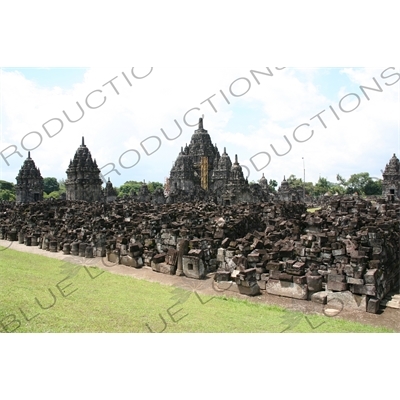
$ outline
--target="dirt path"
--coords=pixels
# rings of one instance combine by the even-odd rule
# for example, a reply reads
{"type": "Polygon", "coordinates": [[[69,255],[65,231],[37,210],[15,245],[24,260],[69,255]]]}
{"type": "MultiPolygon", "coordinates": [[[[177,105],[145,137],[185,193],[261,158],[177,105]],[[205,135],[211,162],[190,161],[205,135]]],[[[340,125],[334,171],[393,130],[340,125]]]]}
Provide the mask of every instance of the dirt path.
{"type": "MultiPolygon", "coordinates": [[[[77,256],[66,256],[62,252],[54,253],[42,250],[37,247],[28,247],[22,244],[0,240],[0,246],[13,249],[17,251],[45,256],[51,258],[89,266],[95,266],[115,274],[128,276],[153,282],[157,282],[165,285],[178,287],[194,291],[200,294],[204,294],[214,296],[221,296],[234,297],[258,303],[277,305],[289,309],[299,311],[308,314],[318,314],[323,315],[325,309],[321,305],[308,301],[295,300],[288,298],[270,295],[266,293],[255,297],[250,297],[230,291],[221,292],[214,289],[212,275],[210,275],[204,280],[200,281],[182,277],[166,275],[154,272],[151,268],[147,267],[140,269],[136,269],[129,267],[110,263],[104,258],[87,259],[77,256]]],[[[383,326],[392,329],[397,332],[400,332],[400,310],[387,308],[381,310],[380,314],[376,315],[354,310],[344,310],[336,317],[345,319],[375,326],[383,326]]]]}

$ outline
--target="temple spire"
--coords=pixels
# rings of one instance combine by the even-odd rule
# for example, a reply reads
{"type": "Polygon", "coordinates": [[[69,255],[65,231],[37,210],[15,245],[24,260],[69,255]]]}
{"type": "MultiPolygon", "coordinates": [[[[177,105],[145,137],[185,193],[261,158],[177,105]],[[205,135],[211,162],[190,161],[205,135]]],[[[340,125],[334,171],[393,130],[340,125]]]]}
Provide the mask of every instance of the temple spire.
{"type": "Polygon", "coordinates": [[[203,118],[200,118],[199,121],[199,130],[204,130],[203,125],[203,118]]]}
{"type": "Polygon", "coordinates": [[[30,151],[28,151],[28,159],[30,159],[31,158],[30,153],[30,151]]]}
{"type": "Polygon", "coordinates": [[[84,139],[84,137],[82,137],[82,146],[85,146],[84,139]]]}

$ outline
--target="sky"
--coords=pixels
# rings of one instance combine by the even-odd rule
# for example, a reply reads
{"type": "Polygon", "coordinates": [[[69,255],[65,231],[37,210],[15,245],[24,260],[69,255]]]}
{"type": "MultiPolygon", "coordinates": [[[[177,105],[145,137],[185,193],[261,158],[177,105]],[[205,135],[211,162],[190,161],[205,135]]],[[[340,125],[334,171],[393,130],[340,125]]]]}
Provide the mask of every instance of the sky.
{"type": "Polygon", "coordinates": [[[306,181],[316,182],[322,176],[335,183],[337,174],[347,178],[356,173],[368,171],[372,177],[381,178],[382,171],[394,152],[400,155],[400,74],[399,67],[361,68],[322,68],[264,67],[244,68],[183,67],[57,68],[8,68],[1,68],[1,138],[0,179],[14,182],[29,150],[43,177],[66,179],[66,170],[83,137],[104,178],[119,186],[128,180],[165,182],[182,146],[189,142],[199,118],[204,116],[204,126],[222,154],[224,146],[233,161],[236,153],[249,181],[257,181],[263,176],[280,182],[291,174],[303,179],[305,169],[306,181]],[[372,88],[362,91],[361,86],[372,88]]]}

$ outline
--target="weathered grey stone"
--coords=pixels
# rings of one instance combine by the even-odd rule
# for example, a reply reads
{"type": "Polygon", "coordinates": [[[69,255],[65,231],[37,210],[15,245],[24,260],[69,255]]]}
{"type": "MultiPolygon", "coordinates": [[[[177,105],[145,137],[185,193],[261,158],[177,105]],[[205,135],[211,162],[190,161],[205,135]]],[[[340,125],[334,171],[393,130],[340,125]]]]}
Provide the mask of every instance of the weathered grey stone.
{"type": "Polygon", "coordinates": [[[378,299],[370,298],[367,305],[367,310],[365,310],[369,313],[377,314],[379,312],[380,308],[380,300],[378,299]]]}
{"type": "Polygon", "coordinates": [[[328,292],[326,291],[318,291],[320,292],[313,293],[311,297],[311,301],[320,304],[327,304],[328,292]]]}
{"type": "Polygon", "coordinates": [[[328,293],[327,304],[332,304],[341,305],[342,309],[357,309],[361,311],[365,311],[367,304],[366,300],[366,296],[356,296],[352,294],[352,293],[348,291],[342,292],[332,292],[328,293]]]}
{"type": "Polygon", "coordinates": [[[310,291],[319,292],[322,290],[323,277],[321,276],[307,276],[307,284],[308,288],[310,291]]]}
{"type": "Polygon", "coordinates": [[[206,272],[205,267],[203,262],[200,258],[193,256],[192,256],[187,255],[183,256],[183,271],[185,275],[186,276],[190,278],[197,279],[202,279],[206,276],[206,272]]]}
{"type": "Polygon", "coordinates": [[[335,291],[339,292],[348,290],[349,286],[347,283],[334,281],[328,281],[327,286],[327,290],[335,291]]]}
{"type": "Polygon", "coordinates": [[[363,279],[359,279],[348,277],[347,278],[347,283],[349,284],[358,285],[362,285],[364,284],[364,280],[363,279]]]}
{"type": "Polygon", "coordinates": [[[292,298],[296,299],[307,300],[308,296],[308,290],[307,285],[299,285],[292,282],[287,282],[276,280],[270,279],[267,284],[266,289],[267,293],[269,294],[292,298]]]}

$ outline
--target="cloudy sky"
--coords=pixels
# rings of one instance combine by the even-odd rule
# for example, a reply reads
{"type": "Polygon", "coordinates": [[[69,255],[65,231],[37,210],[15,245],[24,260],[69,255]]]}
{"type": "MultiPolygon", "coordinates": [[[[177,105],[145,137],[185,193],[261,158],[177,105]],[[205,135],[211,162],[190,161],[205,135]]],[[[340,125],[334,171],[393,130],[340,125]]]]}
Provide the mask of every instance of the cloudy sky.
{"type": "Polygon", "coordinates": [[[381,178],[381,171],[394,153],[400,154],[400,68],[385,66],[378,68],[303,68],[281,67],[187,68],[127,67],[116,68],[1,68],[1,112],[0,179],[13,182],[29,150],[43,177],[66,178],[66,170],[83,136],[104,177],[110,178],[116,187],[129,180],[165,181],[182,146],[189,143],[199,117],[204,116],[204,125],[221,152],[225,147],[233,160],[236,153],[250,181],[259,180],[264,172],[267,178],[281,182],[285,174],[303,177],[303,156],[306,172],[306,181],[316,182],[320,176],[335,182],[337,173],[347,178],[353,173],[368,172],[375,177],[381,178]]]}

